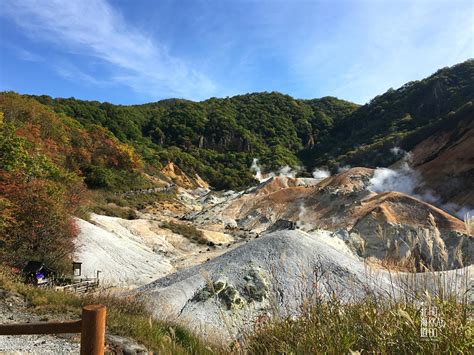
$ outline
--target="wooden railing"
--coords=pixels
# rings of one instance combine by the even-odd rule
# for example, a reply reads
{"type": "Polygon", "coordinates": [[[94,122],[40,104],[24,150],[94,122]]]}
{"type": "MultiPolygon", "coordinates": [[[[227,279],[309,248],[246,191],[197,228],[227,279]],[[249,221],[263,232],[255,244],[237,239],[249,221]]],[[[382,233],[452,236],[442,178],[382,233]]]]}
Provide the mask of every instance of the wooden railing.
{"type": "Polygon", "coordinates": [[[0,324],[0,335],[49,334],[74,333],[81,333],[80,355],[103,355],[104,351],[106,316],[106,307],[103,305],[88,305],[83,308],[82,313],[82,319],[74,321],[54,322],[29,323],[19,324],[0,324]]]}
{"type": "Polygon", "coordinates": [[[95,290],[99,285],[99,279],[95,278],[90,278],[88,279],[82,279],[79,281],[75,281],[74,283],[62,286],[57,286],[56,285],[55,290],[62,291],[68,291],[76,293],[87,293],[87,292],[95,290]]]}

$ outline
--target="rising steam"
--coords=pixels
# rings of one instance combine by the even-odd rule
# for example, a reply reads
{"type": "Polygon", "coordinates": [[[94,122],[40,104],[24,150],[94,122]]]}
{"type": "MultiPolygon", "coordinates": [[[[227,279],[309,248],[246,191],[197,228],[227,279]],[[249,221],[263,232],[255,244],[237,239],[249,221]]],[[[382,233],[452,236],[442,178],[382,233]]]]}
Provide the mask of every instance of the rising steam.
{"type": "Polygon", "coordinates": [[[294,168],[287,166],[282,167],[276,172],[271,172],[263,174],[257,158],[254,158],[251,166],[251,170],[255,172],[254,177],[257,180],[261,183],[266,181],[275,176],[281,177],[292,178],[296,178],[297,174],[302,170],[301,167],[294,168]]]}
{"type": "Polygon", "coordinates": [[[326,169],[322,169],[316,168],[312,173],[313,177],[316,179],[321,179],[321,180],[331,176],[330,172],[326,169]]]}
{"type": "Polygon", "coordinates": [[[306,213],[306,209],[304,205],[304,203],[301,203],[299,207],[298,220],[297,219],[296,225],[298,229],[302,229],[304,225],[304,218],[306,213]]]}
{"type": "Polygon", "coordinates": [[[370,191],[377,192],[395,191],[407,194],[423,200],[430,203],[436,202],[439,198],[432,191],[426,190],[422,193],[416,192],[422,187],[423,182],[420,174],[410,167],[412,158],[410,153],[406,153],[403,158],[399,166],[396,170],[388,168],[379,168],[375,169],[373,177],[370,179],[368,188],[370,191]]]}
{"type": "Polygon", "coordinates": [[[261,183],[269,179],[271,177],[266,177],[264,178],[261,171],[261,168],[258,163],[258,159],[256,158],[254,158],[252,162],[251,169],[251,170],[255,172],[254,177],[257,180],[261,183]]]}
{"type": "Polygon", "coordinates": [[[297,174],[302,170],[302,168],[298,166],[299,167],[293,168],[288,166],[284,166],[278,170],[278,175],[279,177],[296,178],[297,174]]]}
{"type": "Polygon", "coordinates": [[[452,203],[443,204],[440,196],[433,191],[426,188],[423,180],[420,174],[411,167],[412,159],[412,155],[397,147],[395,147],[390,150],[395,156],[402,157],[401,161],[396,169],[384,168],[379,168],[375,169],[373,177],[370,179],[368,189],[376,193],[391,191],[401,192],[429,203],[434,204],[445,210],[454,214],[462,219],[467,212],[472,211],[468,208],[452,203]]]}

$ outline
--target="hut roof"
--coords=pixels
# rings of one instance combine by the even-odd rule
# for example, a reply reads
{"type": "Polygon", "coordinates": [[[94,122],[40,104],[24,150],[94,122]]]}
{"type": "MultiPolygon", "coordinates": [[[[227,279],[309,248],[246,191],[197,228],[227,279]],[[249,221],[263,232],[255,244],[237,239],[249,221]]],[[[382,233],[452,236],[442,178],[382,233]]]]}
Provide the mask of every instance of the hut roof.
{"type": "Polygon", "coordinates": [[[25,267],[22,269],[23,273],[28,274],[39,272],[41,272],[47,274],[55,273],[56,272],[52,269],[46,266],[43,262],[35,261],[29,261],[25,267]]]}

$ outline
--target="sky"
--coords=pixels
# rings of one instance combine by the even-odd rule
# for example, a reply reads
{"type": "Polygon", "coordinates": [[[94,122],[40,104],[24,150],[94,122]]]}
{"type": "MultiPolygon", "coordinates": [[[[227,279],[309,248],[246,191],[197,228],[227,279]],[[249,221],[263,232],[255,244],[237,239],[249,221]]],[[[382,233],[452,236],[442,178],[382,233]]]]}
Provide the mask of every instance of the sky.
{"type": "Polygon", "coordinates": [[[1,0],[0,5],[0,91],[4,91],[112,102],[118,104],[137,104],[175,97],[196,100],[265,91],[276,91],[305,99],[332,96],[362,104],[391,88],[397,88],[409,81],[422,79],[443,67],[450,66],[474,57],[474,0],[286,0],[37,0],[1,0]]]}

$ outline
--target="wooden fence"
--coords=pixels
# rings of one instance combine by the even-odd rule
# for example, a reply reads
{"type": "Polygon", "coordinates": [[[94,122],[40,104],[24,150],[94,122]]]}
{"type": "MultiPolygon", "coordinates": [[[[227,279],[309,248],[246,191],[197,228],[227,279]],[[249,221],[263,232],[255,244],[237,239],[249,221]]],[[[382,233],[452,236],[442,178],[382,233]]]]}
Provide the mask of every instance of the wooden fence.
{"type": "Polygon", "coordinates": [[[103,355],[104,351],[106,316],[106,307],[103,305],[88,305],[83,308],[82,313],[82,319],[74,321],[54,322],[29,323],[19,324],[0,324],[0,335],[49,334],[72,333],[81,333],[80,355],[103,355]]]}
{"type": "Polygon", "coordinates": [[[92,279],[82,279],[74,283],[62,286],[57,286],[53,288],[58,291],[67,291],[77,293],[86,293],[92,291],[94,291],[99,285],[99,279],[95,278],[90,278],[92,279]]]}

